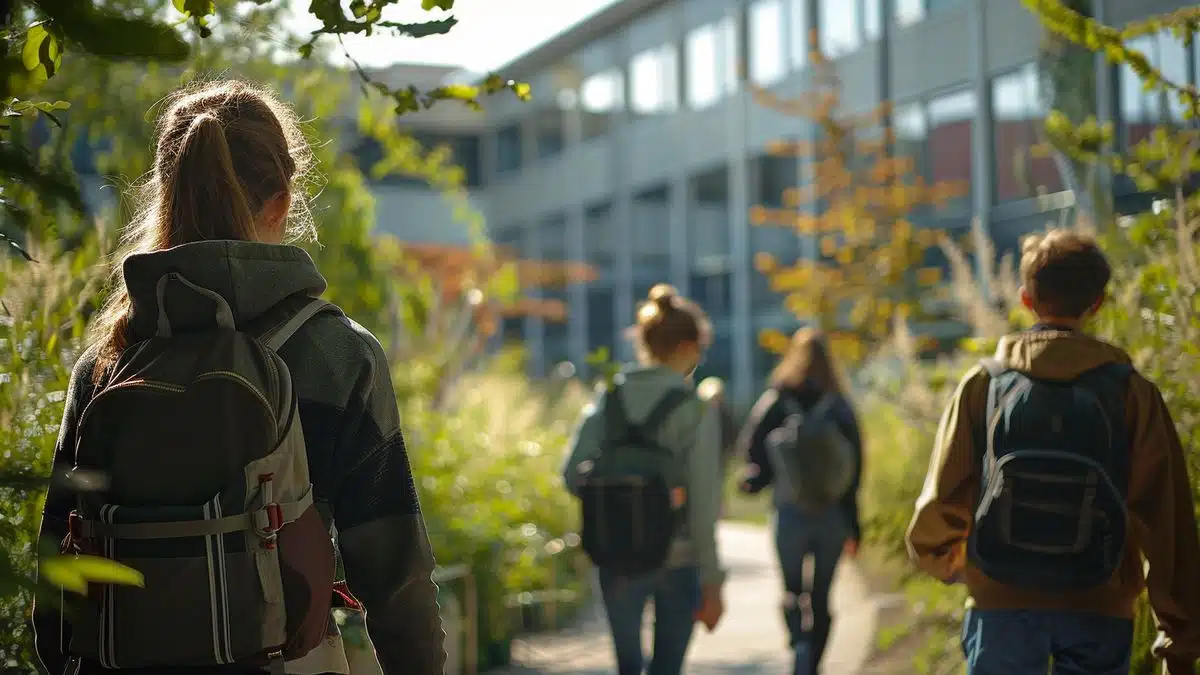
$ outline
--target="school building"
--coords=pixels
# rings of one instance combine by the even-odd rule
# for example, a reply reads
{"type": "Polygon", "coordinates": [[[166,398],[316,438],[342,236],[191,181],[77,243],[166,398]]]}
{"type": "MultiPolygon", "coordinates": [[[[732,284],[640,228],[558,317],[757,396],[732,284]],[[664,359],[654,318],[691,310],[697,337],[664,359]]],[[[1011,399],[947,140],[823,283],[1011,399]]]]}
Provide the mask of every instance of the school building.
{"type": "MultiPolygon", "coordinates": [[[[758,345],[757,332],[766,327],[789,329],[799,325],[751,264],[755,252],[768,251],[783,259],[815,255],[815,243],[779,228],[750,226],[748,214],[754,204],[780,207],[783,191],[805,180],[802,160],[770,156],[765,149],[775,139],[812,137],[804,122],[756,105],[738,75],[742,63],[748,80],[788,97],[803,91],[809,75],[807,37],[814,30],[822,50],[836,61],[847,109],[864,111],[890,99],[897,143],[929,181],[967,178],[970,194],[918,219],[918,225],[965,231],[977,216],[1002,252],[1014,250],[1022,234],[1045,227],[1074,203],[1053,161],[1034,152],[1049,103],[1040,92],[1042,31],[1036,19],[1017,0],[623,0],[497,70],[532,84],[536,102],[524,104],[503,96],[490,99],[477,149],[460,157],[473,170],[492,239],[531,259],[584,261],[599,269],[599,280],[560,291],[571,311],[565,324],[526,319],[505,327],[507,335],[527,344],[534,372],[547,373],[561,360],[582,364],[585,355],[602,346],[629,357],[624,332],[640,300],[654,283],[667,280],[704,305],[713,320],[717,339],[703,370],[729,379],[735,399],[748,400],[773,361],[758,345]]],[[[1099,63],[1084,63],[1081,78],[1094,78],[1095,101],[1087,102],[1100,119],[1115,121],[1122,144],[1137,140],[1156,122],[1183,117],[1178,103],[1143,93],[1135,76],[1099,63]]],[[[1174,79],[1197,82],[1200,54],[1168,35],[1144,37],[1135,43],[1174,79]]],[[[1096,18],[1114,25],[1187,5],[1178,0],[1093,0],[1096,18]]],[[[1118,202],[1136,208],[1132,186],[1116,180],[1118,202]]]]}

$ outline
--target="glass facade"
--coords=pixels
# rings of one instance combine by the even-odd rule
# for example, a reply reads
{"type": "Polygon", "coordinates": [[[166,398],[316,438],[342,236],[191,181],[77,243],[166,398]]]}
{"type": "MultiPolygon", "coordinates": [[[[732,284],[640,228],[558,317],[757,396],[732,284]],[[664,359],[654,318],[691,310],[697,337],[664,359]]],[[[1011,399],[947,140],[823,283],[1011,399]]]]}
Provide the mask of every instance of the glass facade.
{"type": "Polygon", "coordinates": [[[822,52],[831,58],[850,53],[858,49],[861,44],[859,13],[859,3],[855,0],[821,0],[818,12],[820,23],[819,39],[822,52]]]}
{"type": "MultiPolygon", "coordinates": [[[[1119,105],[1123,126],[1123,139],[1130,146],[1145,139],[1156,125],[1167,123],[1181,124],[1185,121],[1183,105],[1175,98],[1156,90],[1151,92],[1144,91],[1142,79],[1128,66],[1123,66],[1119,74],[1119,105]]],[[[1188,83],[1190,79],[1189,72],[1189,54],[1183,42],[1168,32],[1145,36],[1130,41],[1127,46],[1143,53],[1152,66],[1162,71],[1165,78],[1177,83],[1188,83]]]]}
{"type": "MultiPolygon", "coordinates": [[[[961,89],[936,96],[930,100],[927,107],[928,133],[928,168],[927,179],[932,183],[966,181],[969,185],[973,175],[973,144],[972,126],[976,115],[976,97],[971,89],[961,89]]],[[[970,209],[970,196],[969,191],[946,205],[944,210],[952,212],[963,211],[970,209]]]]}
{"type": "Polygon", "coordinates": [[[611,127],[613,116],[624,107],[624,80],[621,72],[617,67],[586,77],[581,84],[579,95],[582,135],[585,140],[599,137],[607,134],[611,127]]]}
{"type": "Polygon", "coordinates": [[[686,82],[685,86],[687,105],[693,109],[701,109],[709,107],[737,89],[738,54],[735,25],[732,19],[727,18],[699,27],[690,32],[685,41],[686,82]]]}
{"type": "Polygon", "coordinates": [[[995,199],[1000,202],[1029,198],[1063,189],[1062,179],[1052,157],[1040,155],[1036,148],[1042,141],[1047,108],[1040,95],[1039,69],[1036,64],[1031,63],[1014,71],[996,76],[992,81],[992,116],[995,163],[995,199]]]}
{"type": "Polygon", "coordinates": [[[748,13],[749,35],[748,46],[749,70],[748,75],[754,83],[765,86],[777,82],[787,74],[788,66],[786,54],[784,8],[783,0],[758,0],[750,6],[748,13]]]}
{"type": "MultiPolygon", "coordinates": [[[[542,220],[537,227],[539,256],[542,261],[553,264],[560,263],[568,259],[567,238],[567,220],[565,214],[557,213],[542,220]]],[[[542,372],[549,373],[558,363],[570,360],[569,332],[565,321],[547,320],[543,322],[543,362],[545,366],[542,372]]],[[[565,305],[568,301],[567,289],[562,287],[542,287],[539,294],[545,300],[565,305]]]]}
{"type": "Polygon", "coordinates": [[[496,132],[496,163],[495,170],[497,174],[515,171],[521,168],[523,163],[523,154],[521,124],[509,124],[496,132]]]}
{"type": "Polygon", "coordinates": [[[678,57],[674,45],[667,44],[656,48],[644,51],[634,56],[630,63],[629,73],[631,89],[630,111],[636,115],[650,115],[671,113],[677,110],[679,90],[678,83],[678,57]]]}
{"type": "Polygon", "coordinates": [[[914,24],[924,19],[926,11],[925,4],[925,0],[892,0],[896,24],[900,26],[906,26],[914,24]]]}
{"type": "Polygon", "coordinates": [[[808,64],[810,54],[813,50],[812,39],[812,26],[809,20],[807,0],[789,0],[791,36],[790,44],[791,48],[791,61],[794,67],[802,67],[808,64]]]}

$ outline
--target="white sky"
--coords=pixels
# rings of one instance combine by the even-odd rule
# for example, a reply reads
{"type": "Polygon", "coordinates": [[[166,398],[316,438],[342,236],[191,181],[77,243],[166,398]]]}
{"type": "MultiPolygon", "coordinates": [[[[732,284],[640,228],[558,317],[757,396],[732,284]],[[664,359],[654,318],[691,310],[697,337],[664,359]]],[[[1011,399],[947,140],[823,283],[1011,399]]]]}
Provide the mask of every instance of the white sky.
{"type": "MultiPolygon", "coordinates": [[[[410,39],[396,38],[382,32],[369,38],[359,35],[347,37],[345,41],[351,54],[364,66],[385,66],[397,62],[451,65],[478,72],[492,70],[512,60],[616,0],[456,0],[453,14],[459,22],[447,35],[410,39]]],[[[444,14],[437,12],[425,12],[420,9],[420,0],[406,0],[388,8],[383,17],[388,20],[410,22],[441,18],[444,14]]],[[[308,0],[289,0],[295,16],[291,27],[305,31],[315,29],[320,24],[307,13],[308,0]]]]}

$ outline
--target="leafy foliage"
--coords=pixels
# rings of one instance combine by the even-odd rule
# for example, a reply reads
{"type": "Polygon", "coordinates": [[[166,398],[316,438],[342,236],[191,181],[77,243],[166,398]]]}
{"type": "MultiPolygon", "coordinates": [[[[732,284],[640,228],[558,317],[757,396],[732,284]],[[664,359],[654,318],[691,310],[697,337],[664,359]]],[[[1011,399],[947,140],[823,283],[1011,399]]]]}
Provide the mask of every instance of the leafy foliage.
{"type": "MultiPolygon", "coordinates": [[[[144,63],[179,64],[187,61],[206,40],[221,32],[239,31],[260,22],[262,15],[277,17],[287,0],[43,0],[5,0],[0,3],[0,121],[40,113],[58,123],[53,111],[68,108],[70,100],[45,100],[40,97],[42,85],[60,74],[63,55],[69,50],[107,61],[133,60],[144,63]],[[189,25],[198,41],[181,30],[180,25],[189,25]],[[182,16],[186,23],[174,21],[170,14],[182,16]]],[[[270,44],[280,42],[306,60],[321,52],[316,43],[322,36],[335,38],[358,75],[364,95],[368,90],[390,99],[397,114],[429,108],[439,101],[458,101],[474,109],[481,108],[480,98],[508,91],[525,101],[531,98],[530,85],[489,74],[477,85],[451,84],[423,92],[413,85],[394,88],[373,79],[346,51],[341,37],[348,34],[372,35],[380,31],[399,37],[416,38],[447,33],[457,21],[452,17],[407,25],[384,19],[384,10],[402,0],[349,0],[349,15],[341,0],[311,0],[307,11],[322,23],[305,41],[296,36],[278,36],[282,29],[276,22],[270,44]]],[[[81,213],[86,209],[80,191],[68,173],[39,163],[4,136],[7,125],[0,122],[0,177],[30,186],[48,204],[63,203],[81,213]]],[[[454,0],[421,0],[422,10],[452,11],[454,0]]],[[[0,194],[0,205],[21,222],[29,216],[0,194]]]]}
{"type": "MultiPolygon", "coordinates": [[[[1098,232],[1114,270],[1111,296],[1092,327],[1093,332],[1129,351],[1139,371],[1159,385],[1174,418],[1194,477],[1200,466],[1200,397],[1192,385],[1200,375],[1200,304],[1196,300],[1200,285],[1200,197],[1195,188],[1200,132],[1163,126],[1154,130],[1146,139],[1118,152],[1113,146],[1112,127],[1065,105],[1049,116],[1045,133],[1052,148],[1089,175],[1124,174],[1145,192],[1162,197],[1151,210],[1130,217],[1115,217],[1103,205],[1110,193],[1102,180],[1079,182],[1076,189],[1103,190],[1079,201],[1086,206],[1077,212],[1074,226],[1098,232]]],[[[893,378],[874,385],[879,409],[864,416],[868,420],[902,413],[919,437],[897,439],[892,431],[900,426],[889,422],[882,446],[872,451],[873,461],[890,462],[873,474],[886,476],[873,490],[871,537],[881,546],[896,547],[907,519],[890,515],[898,509],[908,514],[924,473],[900,470],[896,463],[926,465],[936,418],[952,386],[979,353],[992,351],[997,336],[1029,322],[1017,316],[1011,271],[1002,265],[990,287],[1000,287],[1000,297],[986,297],[966,274],[965,255],[947,250],[955,269],[956,303],[976,333],[959,354],[930,367],[902,357],[898,368],[877,368],[893,378]]],[[[1142,53],[1127,46],[1130,39],[1166,29],[1190,44],[1200,13],[1195,7],[1133,23],[1122,29],[1101,25],[1079,11],[1085,3],[1052,0],[1023,0],[1044,23],[1053,41],[1064,43],[1056,53],[1083,63],[1076,50],[1102,52],[1111,63],[1129,65],[1142,79],[1145,89],[1178,98],[1193,117],[1200,101],[1193,85],[1169,81],[1142,53]]],[[[1149,652],[1157,630],[1145,597],[1139,600],[1131,675],[1150,675],[1159,667],[1149,652]]],[[[906,587],[927,606],[951,592],[912,580],[906,587]]],[[[941,649],[944,664],[961,658],[954,651],[941,649]]],[[[952,603],[944,614],[952,620],[958,610],[952,603]]]]}
{"type": "MultiPolygon", "coordinates": [[[[793,265],[782,265],[769,253],[758,253],[755,262],[757,269],[768,276],[772,290],[786,294],[786,308],[799,317],[811,318],[839,339],[844,357],[859,358],[888,334],[895,313],[918,316],[921,296],[940,280],[938,268],[920,268],[925,251],[943,238],[939,230],[919,227],[910,220],[910,215],[966,193],[963,182],[929,184],[915,172],[912,158],[894,152],[895,136],[889,122],[891,107],[887,103],[861,114],[848,113],[842,108],[842,86],[834,64],[814,47],[810,59],[814,83],[798,99],[784,100],[763,89],[753,89],[755,100],[766,107],[803,120],[813,127],[816,141],[775,142],[768,150],[774,155],[805,158],[812,175],[807,184],[785,191],[782,208],[755,207],[750,214],[753,225],[793,228],[801,236],[819,237],[819,259],[801,259],[793,265]]],[[[788,338],[777,331],[767,331],[759,338],[765,348],[777,352],[787,347],[788,338]]]]}
{"type": "MultiPolygon", "coordinates": [[[[34,184],[6,184],[3,197],[25,214],[24,233],[11,239],[23,248],[0,260],[0,332],[0,604],[0,661],[26,673],[34,668],[24,625],[31,588],[41,496],[62,411],[67,380],[89,317],[106,289],[104,269],[111,239],[131,212],[123,188],[150,167],[151,118],[163,96],[180,85],[216,72],[266,83],[288,92],[307,128],[321,175],[294,195],[307,206],[322,242],[304,242],[329,283],[328,297],[377,334],[390,353],[421,495],[440,564],[479,563],[497,632],[507,630],[503,599],[518,593],[540,591],[553,575],[557,584],[569,586],[575,577],[548,573],[572,552],[570,513],[554,485],[553,455],[564,442],[569,393],[533,390],[508,368],[482,362],[471,350],[449,349],[459,332],[474,342],[474,328],[459,330],[466,293],[439,293],[428,276],[394,273],[405,253],[398,244],[373,238],[374,204],[365,176],[343,144],[340,114],[357,102],[364,111],[356,130],[379,141],[385,154],[376,176],[398,173],[423,179],[460,206],[457,214],[482,231],[482,223],[466,202],[461,169],[453,165],[444,149],[426,149],[397,130],[395,105],[373,90],[355,100],[355,89],[339,71],[306,62],[285,66],[273,61],[273,43],[218,29],[238,4],[217,2],[212,36],[193,42],[187,61],[176,66],[113,62],[80,54],[40,90],[52,98],[76,102],[70,109],[54,109],[63,124],[36,141],[32,117],[11,117],[5,141],[43,166],[56,166],[69,178],[76,147],[93,146],[93,169],[118,189],[105,191],[116,198],[99,205],[100,219],[49,204],[34,184]],[[517,422],[500,416],[491,400],[467,397],[474,391],[489,391],[514,408],[540,411],[517,422]],[[483,438],[476,424],[505,422],[510,426],[483,438]],[[460,478],[468,482],[469,497],[456,497],[460,478]],[[502,495],[495,487],[502,482],[512,488],[502,495]]],[[[120,571],[95,569],[94,560],[57,560],[43,577],[78,587],[79,575],[114,574],[120,571]]],[[[515,271],[454,288],[479,291],[481,303],[503,303],[515,287],[515,271]]],[[[279,23],[280,3],[266,3],[240,15],[246,31],[255,36],[279,23]]],[[[140,0],[110,0],[105,7],[127,9],[147,5],[140,0]]],[[[493,254],[483,240],[471,249],[484,258],[493,254]]]]}

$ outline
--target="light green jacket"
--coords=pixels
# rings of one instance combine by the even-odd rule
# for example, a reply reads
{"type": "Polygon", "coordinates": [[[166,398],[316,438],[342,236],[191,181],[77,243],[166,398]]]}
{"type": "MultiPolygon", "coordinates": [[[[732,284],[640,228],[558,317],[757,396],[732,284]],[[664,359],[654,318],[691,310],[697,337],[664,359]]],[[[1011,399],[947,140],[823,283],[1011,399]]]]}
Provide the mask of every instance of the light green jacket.
{"type": "MultiPolygon", "coordinates": [[[[680,475],[686,476],[687,502],[685,519],[668,555],[667,567],[672,568],[696,564],[703,584],[721,584],[725,575],[719,562],[716,539],[716,528],[722,496],[721,463],[721,433],[718,412],[715,407],[696,398],[675,409],[660,428],[658,440],[664,447],[672,450],[684,468],[680,475]]],[[[628,420],[633,424],[642,421],[670,389],[680,387],[694,389],[678,372],[660,366],[626,371],[622,392],[628,420]]],[[[603,394],[585,408],[584,417],[576,430],[563,471],[563,477],[568,489],[575,493],[579,479],[577,467],[583,462],[599,456],[604,438],[603,394]]]]}

